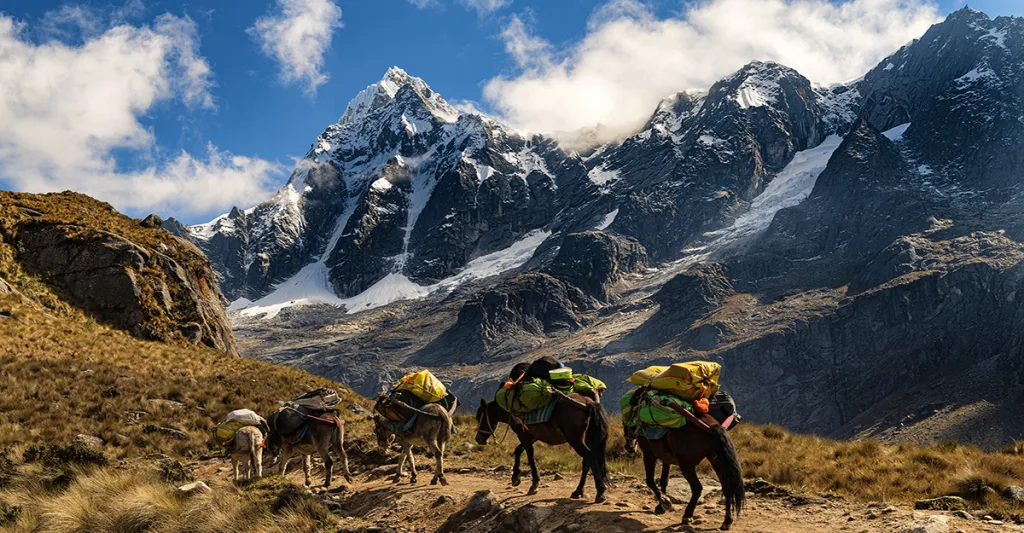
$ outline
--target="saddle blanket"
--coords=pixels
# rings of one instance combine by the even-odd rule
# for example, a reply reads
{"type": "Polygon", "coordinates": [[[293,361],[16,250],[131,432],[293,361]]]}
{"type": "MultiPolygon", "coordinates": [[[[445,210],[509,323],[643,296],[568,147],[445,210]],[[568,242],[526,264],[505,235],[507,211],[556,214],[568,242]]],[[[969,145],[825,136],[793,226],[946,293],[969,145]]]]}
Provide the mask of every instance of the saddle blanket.
{"type": "Polygon", "coordinates": [[[550,421],[557,403],[557,400],[550,402],[544,407],[526,413],[521,416],[522,422],[528,426],[534,424],[544,423],[550,421]]]}
{"type": "Polygon", "coordinates": [[[657,440],[663,438],[668,435],[669,428],[661,427],[639,426],[635,426],[631,428],[635,436],[646,438],[648,440],[657,440]]]}

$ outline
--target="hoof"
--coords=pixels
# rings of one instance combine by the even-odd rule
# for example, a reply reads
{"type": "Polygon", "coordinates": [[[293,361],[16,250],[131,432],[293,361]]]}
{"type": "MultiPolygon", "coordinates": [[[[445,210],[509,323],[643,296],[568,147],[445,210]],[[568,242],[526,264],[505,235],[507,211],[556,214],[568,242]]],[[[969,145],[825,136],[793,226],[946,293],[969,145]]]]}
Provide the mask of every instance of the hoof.
{"type": "Polygon", "coordinates": [[[693,523],[693,517],[688,517],[684,516],[682,519],[681,524],[685,526],[689,525],[693,523]]]}
{"type": "Polygon", "coordinates": [[[416,477],[412,477],[410,480],[410,484],[416,485],[415,484],[417,483],[417,479],[416,477]]]}
{"type": "Polygon", "coordinates": [[[520,485],[521,483],[521,479],[517,477],[513,477],[511,483],[513,487],[516,487],[520,485]]]}
{"type": "Polygon", "coordinates": [[[431,486],[437,485],[438,481],[438,479],[439,478],[435,477],[430,481],[430,485],[433,485],[431,486]]]}
{"type": "Polygon", "coordinates": [[[570,497],[572,499],[579,499],[583,498],[584,494],[583,492],[573,492],[570,497]]]}
{"type": "Polygon", "coordinates": [[[448,486],[449,484],[446,479],[445,477],[440,477],[439,480],[442,486],[448,486]]]}
{"type": "Polygon", "coordinates": [[[538,490],[536,486],[532,486],[527,493],[528,496],[536,495],[538,492],[538,490]]]}
{"type": "Polygon", "coordinates": [[[731,529],[731,523],[723,523],[720,527],[719,529],[723,531],[727,531],[731,529]]]}
{"type": "MultiPolygon", "coordinates": [[[[660,514],[664,514],[668,511],[660,504],[654,509],[654,513],[660,515],[660,514]]],[[[685,519],[684,521],[684,525],[686,523],[685,519]]]]}
{"type": "Polygon", "coordinates": [[[604,503],[607,499],[603,494],[602,495],[598,495],[595,499],[594,504],[599,504],[604,503]]]}

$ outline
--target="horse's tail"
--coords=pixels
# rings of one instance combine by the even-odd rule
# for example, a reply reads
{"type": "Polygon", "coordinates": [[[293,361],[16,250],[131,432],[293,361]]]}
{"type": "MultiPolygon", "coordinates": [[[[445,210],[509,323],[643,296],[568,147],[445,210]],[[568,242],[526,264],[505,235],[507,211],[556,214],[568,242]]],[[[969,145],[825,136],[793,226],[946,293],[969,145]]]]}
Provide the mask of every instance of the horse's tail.
{"type": "Polygon", "coordinates": [[[715,451],[720,467],[720,475],[725,499],[733,504],[737,517],[742,509],[745,499],[745,490],[741,467],[736,449],[725,428],[716,424],[712,429],[712,436],[714,441],[715,451]]]}
{"type": "Polygon", "coordinates": [[[590,468],[594,476],[603,482],[607,482],[606,449],[609,436],[609,421],[607,413],[600,403],[593,402],[588,405],[590,420],[585,436],[585,444],[590,451],[589,458],[590,468]]]}

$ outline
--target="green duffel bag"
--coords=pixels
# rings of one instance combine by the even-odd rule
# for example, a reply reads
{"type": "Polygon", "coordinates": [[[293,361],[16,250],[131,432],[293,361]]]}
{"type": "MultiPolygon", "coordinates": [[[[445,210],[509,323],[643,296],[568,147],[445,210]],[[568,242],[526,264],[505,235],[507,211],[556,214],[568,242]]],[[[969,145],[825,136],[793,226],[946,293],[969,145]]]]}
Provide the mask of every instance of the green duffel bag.
{"type": "Polygon", "coordinates": [[[591,392],[596,390],[601,395],[607,388],[606,384],[602,381],[591,376],[582,374],[575,376],[573,391],[574,392],[582,394],[588,394],[591,392]]]}
{"type": "Polygon", "coordinates": [[[554,394],[549,383],[536,377],[521,382],[511,389],[499,388],[496,394],[495,399],[500,407],[511,413],[524,413],[536,410],[544,407],[554,400],[554,394]]]}
{"type": "Polygon", "coordinates": [[[685,426],[687,418],[672,406],[694,412],[691,404],[674,395],[651,389],[641,391],[633,388],[620,402],[627,425],[642,425],[672,428],[679,428],[685,426]],[[638,393],[643,395],[634,402],[632,397],[638,393]]]}

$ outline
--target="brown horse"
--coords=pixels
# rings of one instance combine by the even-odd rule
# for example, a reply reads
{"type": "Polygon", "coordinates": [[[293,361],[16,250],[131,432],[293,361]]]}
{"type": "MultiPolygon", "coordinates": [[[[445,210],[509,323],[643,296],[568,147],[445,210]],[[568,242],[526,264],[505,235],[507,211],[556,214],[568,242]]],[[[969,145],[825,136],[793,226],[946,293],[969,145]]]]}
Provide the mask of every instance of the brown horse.
{"type": "Polygon", "coordinates": [[[515,449],[512,476],[512,486],[520,485],[522,451],[526,452],[533,480],[528,495],[536,494],[540,479],[534,457],[534,443],[539,441],[551,445],[568,443],[582,458],[582,472],[579,484],[570,497],[576,499],[583,498],[588,471],[592,471],[597,492],[595,503],[604,502],[607,479],[606,448],[609,431],[609,423],[607,414],[599,402],[587,397],[576,394],[559,396],[550,420],[546,422],[525,426],[514,418],[494,401],[489,402],[482,400],[476,415],[478,426],[476,441],[483,446],[494,433],[498,423],[506,423],[516,434],[520,443],[515,449]]]}
{"type": "Polygon", "coordinates": [[[741,512],[745,499],[743,477],[736,449],[725,429],[712,418],[705,415],[704,419],[709,428],[705,430],[690,422],[679,429],[670,429],[665,437],[651,441],[642,435],[635,437],[643,454],[647,486],[653,491],[658,504],[655,513],[662,513],[672,510],[672,503],[663,492],[667,485],[669,465],[675,464],[679,466],[691,489],[691,497],[681,521],[684,525],[690,523],[703,489],[696,472],[696,466],[705,459],[709,460],[721,483],[725,499],[726,513],[721,529],[729,530],[733,522],[732,514],[734,507],[737,517],[741,512]],[[660,460],[664,463],[660,488],[654,481],[656,463],[660,460]]]}

